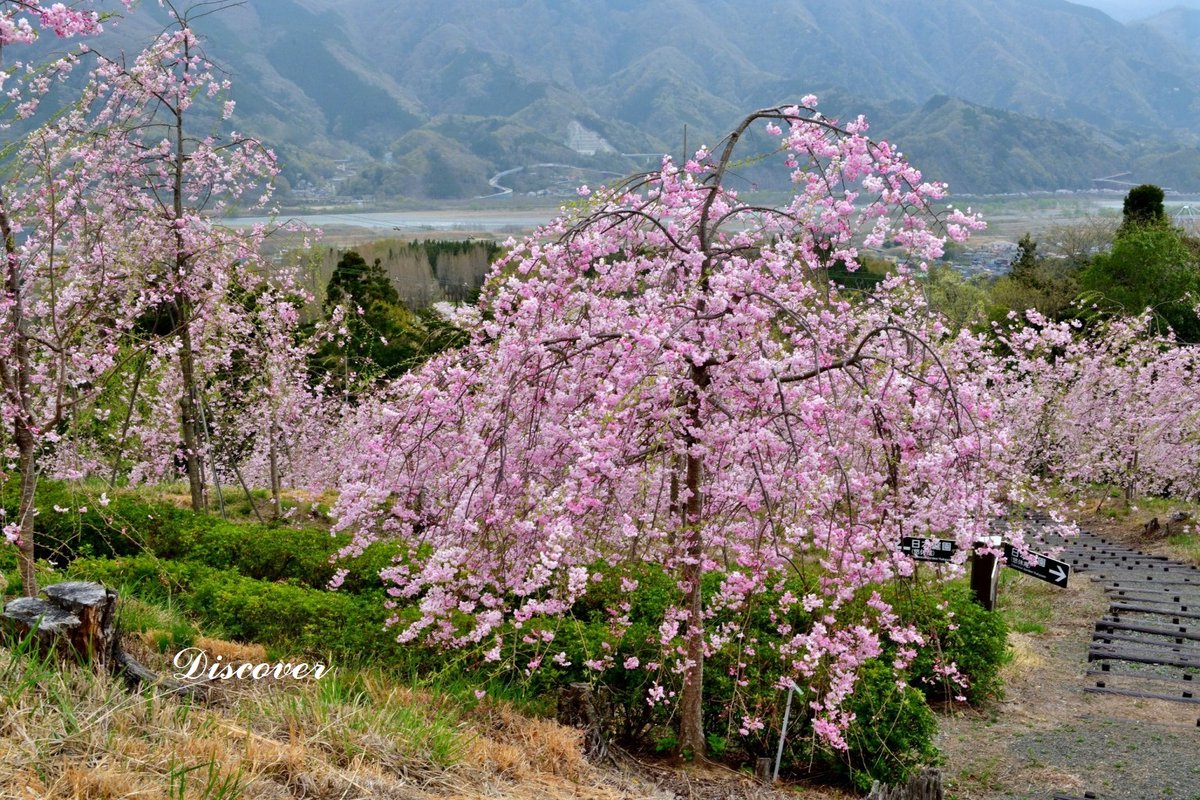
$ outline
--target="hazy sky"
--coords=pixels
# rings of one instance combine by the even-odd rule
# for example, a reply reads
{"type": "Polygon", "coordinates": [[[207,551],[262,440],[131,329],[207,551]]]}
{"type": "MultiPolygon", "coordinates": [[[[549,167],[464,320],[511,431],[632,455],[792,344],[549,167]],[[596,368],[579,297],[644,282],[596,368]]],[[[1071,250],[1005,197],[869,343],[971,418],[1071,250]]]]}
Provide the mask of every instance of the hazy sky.
{"type": "Polygon", "coordinates": [[[1073,2],[1098,8],[1104,11],[1118,20],[1125,21],[1144,18],[1169,8],[1181,6],[1200,8],[1200,0],[1070,0],[1073,2]]]}

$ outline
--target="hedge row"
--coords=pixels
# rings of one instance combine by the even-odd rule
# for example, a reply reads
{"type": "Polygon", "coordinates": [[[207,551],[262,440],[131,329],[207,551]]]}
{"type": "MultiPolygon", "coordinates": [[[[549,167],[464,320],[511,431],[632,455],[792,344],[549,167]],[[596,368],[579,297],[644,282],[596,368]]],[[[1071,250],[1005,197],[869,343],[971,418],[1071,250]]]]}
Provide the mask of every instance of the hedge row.
{"type": "Polygon", "coordinates": [[[334,565],[331,557],[349,542],[348,534],[333,535],[318,527],[298,528],[252,523],[232,523],[210,515],[199,515],[164,502],[149,501],[118,493],[103,507],[93,497],[63,485],[48,482],[39,487],[38,512],[35,523],[38,556],[62,564],[80,557],[112,557],[136,555],[148,552],[165,559],[193,561],[221,570],[234,570],[243,576],[268,581],[294,581],[313,588],[324,588],[339,567],[348,570],[342,589],[353,594],[380,587],[379,571],[390,564],[401,548],[391,543],[374,543],[360,556],[334,565]]]}
{"type": "Polygon", "coordinates": [[[98,581],[118,587],[146,601],[174,606],[194,616],[207,631],[227,638],[261,643],[277,654],[335,655],[364,662],[400,665],[411,664],[416,649],[395,643],[394,633],[384,629],[387,617],[382,590],[355,594],[317,589],[287,581],[271,582],[248,577],[230,569],[218,569],[193,561],[173,561],[146,554],[111,558],[79,558],[66,570],[72,578],[98,581]]]}

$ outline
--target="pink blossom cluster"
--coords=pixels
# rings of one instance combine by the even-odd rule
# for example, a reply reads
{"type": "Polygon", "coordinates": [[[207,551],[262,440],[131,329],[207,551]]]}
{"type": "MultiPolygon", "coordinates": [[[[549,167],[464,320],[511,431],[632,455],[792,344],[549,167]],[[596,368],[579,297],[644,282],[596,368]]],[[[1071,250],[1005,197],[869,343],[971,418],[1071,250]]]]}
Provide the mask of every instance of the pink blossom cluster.
{"type": "Polygon", "coordinates": [[[1172,336],[1153,332],[1149,314],[1134,318],[1113,318],[1087,327],[1081,321],[1053,322],[1030,310],[1020,326],[996,331],[1004,356],[985,340],[978,341],[977,364],[987,364],[999,409],[1011,429],[1018,466],[1036,477],[1082,483],[1102,483],[1122,487],[1128,499],[1140,494],[1168,494],[1187,498],[1200,495],[1200,421],[1197,377],[1200,373],[1200,348],[1176,342],[1172,336]]]}
{"type": "MultiPolygon", "coordinates": [[[[64,39],[89,37],[102,32],[102,21],[114,16],[116,12],[103,10],[105,3],[88,1],[70,5],[59,3],[48,4],[39,0],[0,0],[0,47],[6,55],[13,47],[33,44],[44,30],[64,39]]],[[[55,80],[63,81],[77,60],[78,54],[73,53],[43,64],[17,60],[6,66],[0,66],[0,89],[6,101],[4,110],[14,110],[16,118],[23,119],[32,115],[55,80]]],[[[132,6],[132,0],[121,0],[121,7],[127,10],[132,6]]],[[[86,52],[86,45],[80,44],[77,52],[86,52]]],[[[7,123],[0,123],[0,128],[7,127],[7,123]]]]}
{"type": "MultiPolygon", "coordinates": [[[[15,44],[30,44],[36,40],[40,30],[48,30],[62,38],[93,35],[101,31],[102,14],[90,3],[73,6],[68,6],[60,2],[51,4],[44,3],[39,0],[7,0],[0,5],[0,47],[15,44]]],[[[123,5],[127,10],[133,0],[124,0],[123,5]]]]}
{"type": "MultiPolygon", "coordinates": [[[[222,90],[191,31],[186,26],[164,34],[131,62],[98,56],[80,100],[22,139],[0,194],[0,225],[5,246],[4,279],[0,299],[0,413],[4,426],[5,481],[16,471],[22,480],[20,520],[7,524],[4,535],[32,551],[32,486],[44,471],[70,478],[128,472],[133,480],[174,474],[179,449],[180,353],[191,351],[214,398],[200,413],[219,415],[226,396],[220,381],[252,350],[260,359],[288,353],[303,297],[280,282],[268,287],[260,250],[266,228],[236,231],[216,225],[212,216],[236,201],[249,205],[268,203],[275,157],[256,141],[238,135],[193,137],[185,121],[188,107],[209,97],[196,89],[215,86],[214,103],[222,90]]],[[[52,6],[47,19],[63,31],[83,32],[70,26],[70,13],[52,6]]],[[[270,369],[258,373],[269,387],[276,376],[270,369]]],[[[254,388],[266,399],[276,390],[254,388]]],[[[262,424],[266,411],[249,417],[262,424]]]]}

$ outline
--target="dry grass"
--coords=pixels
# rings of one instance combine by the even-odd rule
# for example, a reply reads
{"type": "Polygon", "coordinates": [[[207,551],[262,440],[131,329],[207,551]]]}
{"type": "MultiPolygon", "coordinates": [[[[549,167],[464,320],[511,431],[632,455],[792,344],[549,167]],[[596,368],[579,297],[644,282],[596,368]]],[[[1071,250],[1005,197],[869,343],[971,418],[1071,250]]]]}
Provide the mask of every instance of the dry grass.
{"type": "Polygon", "coordinates": [[[1088,530],[1122,541],[1132,546],[1184,562],[1200,566],[1200,503],[1172,498],[1142,497],[1127,505],[1115,490],[1093,487],[1073,494],[1063,505],[1066,512],[1088,530]],[[1170,523],[1173,512],[1182,512],[1190,516],[1186,521],[1170,523]],[[1160,528],[1152,533],[1147,533],[1147,527],[1151,520],[1157,520],[1160,528]]]}
{"type": "Polygon", "coordinates": [[[196,639],[194,646],[206,652],[211,660],[219,657],[228,663],[261,663],[267,661],[267,650],[261,645],[256,643],[246,644],[241,644],[214,638],[201,636],[196,639]]]}
{"type": "Polygon", "coordinates": [[[1012,685],[1038,668],[1044,663],[1044,658],[1038,651],[1036,643],[1030,635],[1017,632],[1009,632],[1008,641],[1011,656],[1009,662],[1001,668],[1001,676],[1006,686],[1012,685]]]}
{"type": "MultiPolygon", "coordinates": [[[[190,800],[228,798],[464,798],[622,798],[580,755],[578,733],[548,721],[525,719],[504,706],[486,704],[472,711],[450,699],[396,686],[379,674],[332,675],[317,681],[283,686],[244,682],[215,706],[201,707],[154,694],[129,695],[120,684],[78,665],[61,665],[32,656],[17,646],[17,652],[0,648],[0,798],[173,798],[190,800]]],[[[205,650],[234,654],[236,645],[203,639],[205,650]]]]}

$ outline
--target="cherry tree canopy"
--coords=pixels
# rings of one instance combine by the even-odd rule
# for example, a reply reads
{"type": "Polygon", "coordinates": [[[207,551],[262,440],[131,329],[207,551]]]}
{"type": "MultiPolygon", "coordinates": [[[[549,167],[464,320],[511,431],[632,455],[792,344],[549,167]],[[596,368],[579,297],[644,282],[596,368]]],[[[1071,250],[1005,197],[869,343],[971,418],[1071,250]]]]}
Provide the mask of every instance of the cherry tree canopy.
{"type": "MultiPolygon", "coordinates": [[[[25,591],[34,592],[32,496],[45,450],[82,452],[66,445],[71,418],[102,391],[134,357],[164,359],[172,355],[191,366],[207,340],[249,323],[230,295],[262,282],[257,253],[264,231],[261,227],[244,234],[215,226],[210,216],[235,199],[263,202],[269,195],[262,182],[275,174],[274,156],[256,141],[240,136],[191,138],[184,133],[184,113],[197,102],[218,99],[228,83],[213,76],[184,17],[132,61],[99,57],[80,100],[21,139],[0,197],[0,228],[5,244],[4,292],[0,300],[0,412],[12,435],[7,444],[22,482],[18,519],[5,523],[6,537],[20,542],[25,591]],[[146,315],[161,315],[169,321],[163,337],[146,328],[146,315]]],[[[14,90],[14,97],[31,97],[17,109],[20,116],[45,92],[46,73],[36,73],[14,90]]],[[[93,14],[49,9],[51,20],[75,19],[65,32],[93,32],[99,20],[93,14]]],[[[197,394],[186,372],[173,396],[169,379],[159,382],[157,397],[171,406],[197,394]]],[[[143,438],[167,437],[166,459],[177,450],[169,425],[158,425],[143,438]]],[[[233,112],[232,102],[219,108],[224,119],[233,112]]],[[[184,449],[189,459],[200,451],[198,445],[184,449]]]]}
{"type": "MultiPolygon", "coordinates": [[[[705,633],[699,583],[705,572],[724,576],[716,603],[737,603],[784,574],[806,574],[812,592],[788,602],[828,612],[812,630],[796,630],[780,654],[793,674],[816,686],[817,730],[837,745],[848,719],[839,710],[861,662],[879,653],[882,637],[914,645],[921,637],[901,625],[872,587],[913,568],[896,550],[900,535],[941,532],[969,548],[997,512],[1002,481],[992,469],[998,440],[975,417],[991,413],[980,383],[958,380],[943,356],[951,339],[922,303],[906,273],[941,255],[944,240],[929,226],[928,205],[944,196],[944,186],[927,182],[886,144],[871,142],[861,117],[842,128],[820,116],[810,96],[800,106],[763,110],[746,119],[715,156],[703,149],[680,169],[672,163],[617,188],[589,192],[586,208],[509,247],[486,286],[471,344],[400,380],[393,399],[377,408],[373,434],[349,463],[338,508],[340,527],[356,532],[354,550],[382,535],[408,542],[412,556],[386,573],[398,596],[419,597],[423,616],[400,633],[401,640],[422,636],[448,644],[491,643],[490,657],[500,658],[506,629],[565,612],[599,574],[631,562],[661,563],[676,573],[687,600],[664,618],[661,634],[672,668],[683,673],[680,743],[700,753],[699,702],[704,654],[729,643],[729,631],[705,633]],[[779,141],[778,156],[792,173],[795,197],[778,209],[748,205],[724,185],[737,144],[757,122],[779,141]],[[901,247],[898,269],[870,297],[854,300],[825,279],[830,266],[858,267],[858,247],[901,247]],[[840,613],[866,592],[866,612],[840,613]]],[[[948,208],[945,230],[957,240],[981,224],[973,216],[948,208]]]]}

